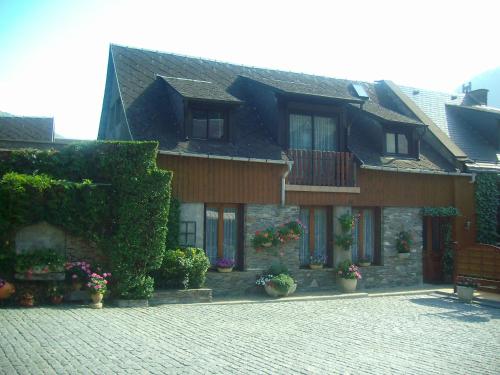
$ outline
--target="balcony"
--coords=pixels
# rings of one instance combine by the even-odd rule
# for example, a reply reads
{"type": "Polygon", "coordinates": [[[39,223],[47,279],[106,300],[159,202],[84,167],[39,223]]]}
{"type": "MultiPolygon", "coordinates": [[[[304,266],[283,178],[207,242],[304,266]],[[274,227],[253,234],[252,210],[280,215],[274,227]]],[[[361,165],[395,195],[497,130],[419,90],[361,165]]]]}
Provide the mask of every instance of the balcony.
{"type": "Polygon", "coordinates": [[[320,151],[303,150],[289,150],[287,153],[288,157],[294,162],[292,169],[288,177],[287,190],[294,191],[342,192],[359,193],[359,187],[357,187],[355,162],[352,154],[348,152],[320,151]]]}

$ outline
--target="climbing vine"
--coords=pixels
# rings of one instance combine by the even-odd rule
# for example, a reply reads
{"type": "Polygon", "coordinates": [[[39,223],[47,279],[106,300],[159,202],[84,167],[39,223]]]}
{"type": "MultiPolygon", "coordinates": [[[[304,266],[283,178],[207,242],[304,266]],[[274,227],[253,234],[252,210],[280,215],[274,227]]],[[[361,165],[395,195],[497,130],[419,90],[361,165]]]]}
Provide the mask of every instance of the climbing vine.
{"type": "Polygon", "coordinates": [[[422,215],[424,216],[439,217],[451,217],[460,216],[460,211],[455,207],[452,206],[448,207],[424,207],[422,210],[422,215]]]}
{"type": "Polygon", "coordinates": [[[496,244],[499,238],[497,231],[497,218],[498,196],[498,178],[496,174],[486,173],[480,173],[476,178],[475,201],[476,205],[477,229],[476,241],[480,243],[491,244],[496,244]]]}

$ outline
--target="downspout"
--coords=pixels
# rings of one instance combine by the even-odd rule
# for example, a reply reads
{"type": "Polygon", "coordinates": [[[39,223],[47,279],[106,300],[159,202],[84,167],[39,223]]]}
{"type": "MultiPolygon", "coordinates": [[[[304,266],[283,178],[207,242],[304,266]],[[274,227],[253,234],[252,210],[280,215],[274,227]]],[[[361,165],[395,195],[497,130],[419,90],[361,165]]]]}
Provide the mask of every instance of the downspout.
{"type": "Polygon", "coordinates": [[[286,179],[290,172],[291,172],[293,164],[293,161],[288,161],[287,164],[288,168],[285,171],[282,176],[281,183],[281,206],[284,206],[286,201],[285,197],[286,195],[286,179]]]}

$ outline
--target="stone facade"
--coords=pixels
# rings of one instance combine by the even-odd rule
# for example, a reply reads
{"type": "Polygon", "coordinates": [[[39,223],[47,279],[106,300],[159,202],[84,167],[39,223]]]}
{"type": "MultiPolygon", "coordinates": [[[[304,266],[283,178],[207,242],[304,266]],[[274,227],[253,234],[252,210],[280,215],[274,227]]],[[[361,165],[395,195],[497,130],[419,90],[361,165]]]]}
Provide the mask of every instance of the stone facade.
{"type": "Polygon", "coordinates": [[[386,287],[417,285],[422,284],[422,257],[423,239],[422,235],[423,223],[421,213],[421,209],[417,208],[391,207],[387,207],[382,209],[382,265],[376,266],[365,267],[361,269],[363,278],[358,285],[362,288],[386,287]],[[400,259],[396,247],[396,240],[398,233],[403,230],[408,231],[412,234],[413,240],[409,259],[400,259]]]}

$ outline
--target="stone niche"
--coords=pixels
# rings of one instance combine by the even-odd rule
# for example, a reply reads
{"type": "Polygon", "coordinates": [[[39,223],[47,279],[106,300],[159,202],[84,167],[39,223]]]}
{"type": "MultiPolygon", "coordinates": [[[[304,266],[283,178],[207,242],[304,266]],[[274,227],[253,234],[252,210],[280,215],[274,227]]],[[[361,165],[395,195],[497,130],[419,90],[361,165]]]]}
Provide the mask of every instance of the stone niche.
{"type": "Polygon", "coordinates": [[[70,261],[83,261],[103,263],[104,259],[103,255],[95,245],[81,238],[73,236],[63,230],[44,221],[24,227],[17,232],[15,238],[15,249],[17,254],[27,253],[41,249],[52,249],[64,256],[70,261]]]}

